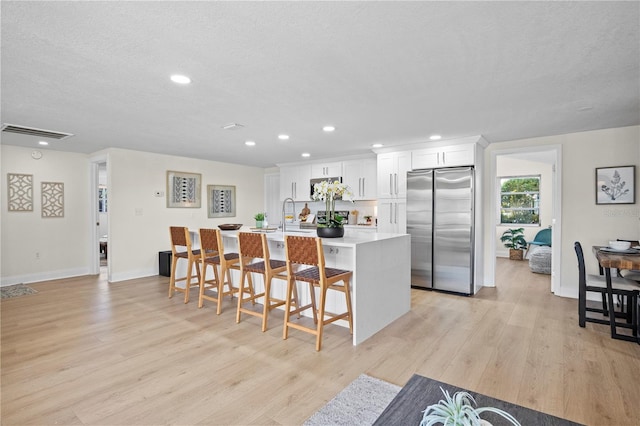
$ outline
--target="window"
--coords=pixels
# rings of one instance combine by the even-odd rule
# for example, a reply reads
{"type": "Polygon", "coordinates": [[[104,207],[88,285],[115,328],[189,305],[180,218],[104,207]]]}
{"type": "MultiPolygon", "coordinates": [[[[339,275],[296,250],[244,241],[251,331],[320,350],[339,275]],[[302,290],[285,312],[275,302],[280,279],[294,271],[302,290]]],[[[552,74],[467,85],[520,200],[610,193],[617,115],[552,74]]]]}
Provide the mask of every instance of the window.
{"type": "Polygon", "coordinates": [[[106,213],[107,211],[107,188],[103,186],[100,186],[98,192],[98,211],[101,213],[106,213]]]}
{"type": "Polygon", "coordinates": [[[499,177],[500,189],[500,224],[519,224],[540,225],[539,210],[540,192],[540,175],[535,176],[499,177]]]}

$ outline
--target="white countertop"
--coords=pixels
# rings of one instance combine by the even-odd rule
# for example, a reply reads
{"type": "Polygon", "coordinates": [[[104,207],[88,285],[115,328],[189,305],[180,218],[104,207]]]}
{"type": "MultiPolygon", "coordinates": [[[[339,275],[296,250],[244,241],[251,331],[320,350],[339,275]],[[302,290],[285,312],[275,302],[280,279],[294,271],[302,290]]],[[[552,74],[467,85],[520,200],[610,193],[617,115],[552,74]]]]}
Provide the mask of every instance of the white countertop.
{"type": "MultiPolygon", "coordinates": [[[[322,238],[323,246],[346,247],[353,247],[357,245],[396,238],[407,234],[382,233],[365,230],[358,232],[358,227],[346,228],[344,237],[340,238],[322,238]]],[[[314,237],[318,236],[315,229],[295,229],[286,231],[286,235],[292,235],[314,237]]],[[[223,237],[228,237],[237,238],[238,232],[253,232],[251,228],[243,226],[239,231],[221,231],[223,237]]],[[[284,241],[284,236],[281,230],[271,232],[266,232],[267,239],[275,241],[284,241]]]]}

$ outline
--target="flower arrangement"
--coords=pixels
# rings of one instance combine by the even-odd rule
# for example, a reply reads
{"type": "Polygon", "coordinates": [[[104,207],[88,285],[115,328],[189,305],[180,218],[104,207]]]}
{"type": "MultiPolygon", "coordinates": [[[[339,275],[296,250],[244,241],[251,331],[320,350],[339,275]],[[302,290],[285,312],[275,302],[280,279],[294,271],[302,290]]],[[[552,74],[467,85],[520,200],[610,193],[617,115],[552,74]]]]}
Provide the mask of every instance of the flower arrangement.
{"type": "Polygon", "coordinates": [[[353,201],[351,198],[353,195],[349,186],[336,180],[332,182],[328,181],[323,181],[314,185],[314,191],[312,199],[316,201],[321,201],[325,202],[327,215],[326,227],[343,227],[343,217],[335,213],[335,203],[336,199],[345,199],[349,201],[353,201]]]}

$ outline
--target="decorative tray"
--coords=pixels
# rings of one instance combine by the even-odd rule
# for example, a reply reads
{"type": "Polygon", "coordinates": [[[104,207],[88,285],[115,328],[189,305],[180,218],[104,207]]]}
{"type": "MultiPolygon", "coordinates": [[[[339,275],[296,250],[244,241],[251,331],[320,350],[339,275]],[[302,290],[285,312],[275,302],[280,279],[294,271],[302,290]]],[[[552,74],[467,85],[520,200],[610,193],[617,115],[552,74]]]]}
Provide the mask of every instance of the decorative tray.
{"type": "Polygon", "coordinates": [[[252,227],[249,229],[253,232],[257,232],[268,233],[277,231],[278,228],[268,228],[270,227],[264,228],[258,228],[252,227]]]}
{"type": "Polygon", "coordinates": [[[242,224],[222,224],[217,226],[222,230],[237,230],[241,228],[242,226],[242,224]]]}

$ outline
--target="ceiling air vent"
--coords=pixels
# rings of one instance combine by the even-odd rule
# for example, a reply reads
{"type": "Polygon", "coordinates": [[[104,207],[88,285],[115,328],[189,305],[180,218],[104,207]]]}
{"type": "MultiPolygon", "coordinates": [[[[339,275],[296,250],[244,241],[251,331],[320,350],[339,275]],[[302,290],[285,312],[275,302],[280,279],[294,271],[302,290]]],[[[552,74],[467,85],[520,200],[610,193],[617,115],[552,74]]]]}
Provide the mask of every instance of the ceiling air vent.
{"type": "Polygon", "coordinates": [[[17,125],[9,124],[3,124],[2,128],[2,132],[19,134],[39,137],[44,138],[48,138],[60,140],[65,139],[73,135],[73,134],[49,130],[35,128],[17,125]]]}
{"type": "Polygon", "coordinates": [[[223,126],[222,125],[222,129],[229,130],[238,130],[244,127],[242,124],[234,123],[230,123],[223,126]]]}

